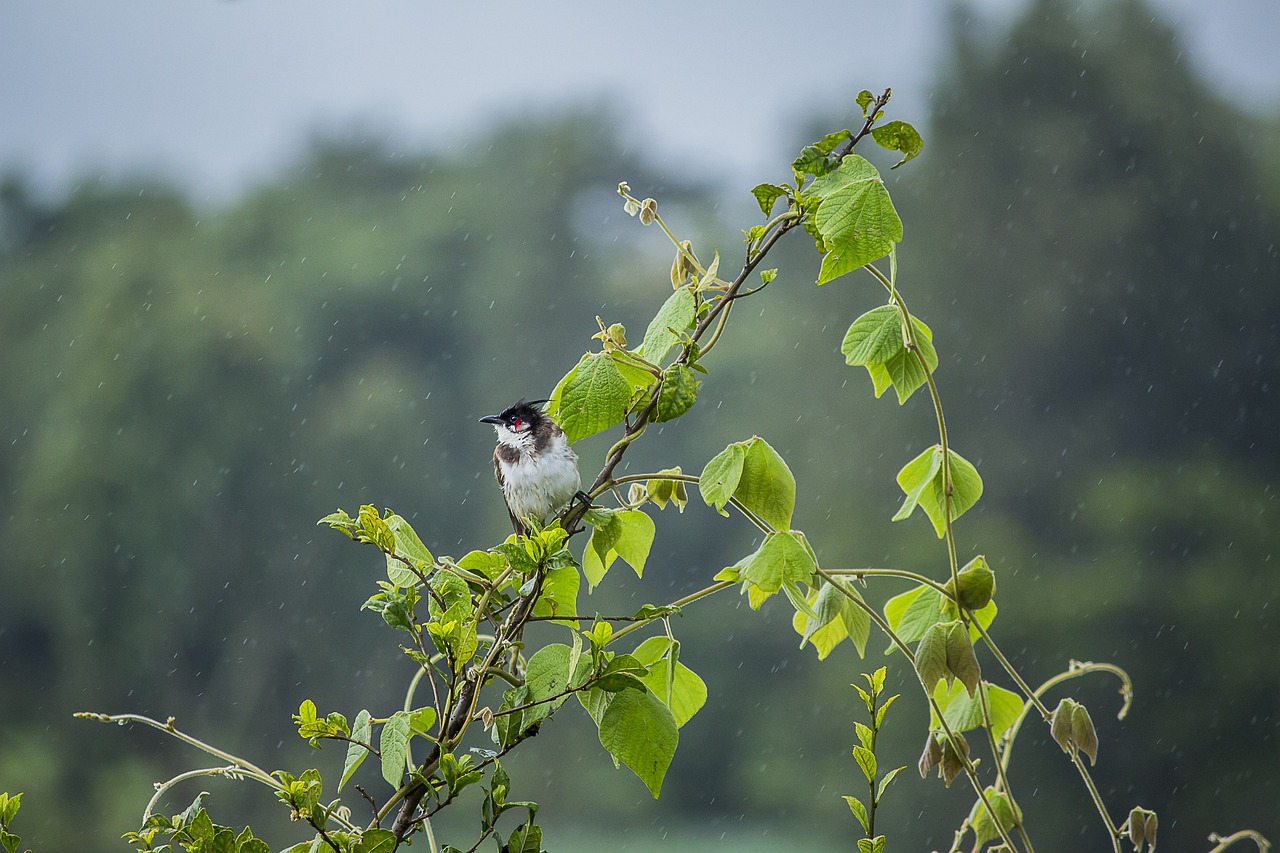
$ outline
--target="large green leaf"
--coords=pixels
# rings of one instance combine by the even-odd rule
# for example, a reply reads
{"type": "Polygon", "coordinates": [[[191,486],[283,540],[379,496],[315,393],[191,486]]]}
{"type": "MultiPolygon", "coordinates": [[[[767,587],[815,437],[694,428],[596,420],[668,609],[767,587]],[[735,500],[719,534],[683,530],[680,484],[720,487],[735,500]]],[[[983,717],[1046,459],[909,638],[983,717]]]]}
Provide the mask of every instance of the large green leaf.
{"type": "Polygon", "coordinates": [[[583,570],[591,589],[598,585],[615,560],[620,556],[641,577],[655,534],[654,521],[642,510],[596,510],[588,513],[585,519],[594,527],[583,554],[583,570]]]}
{"type": "Polygon", "coordinates": [[[659,796],[663,779],[675,753],[679,738],[677,725],[671,709],[648,689],[625,689],[613,695],[599,720],[599,740],[615,759],[628,767],[645,783],[655,799],[659,796]]]}
{"type": "Polygon", "coordinates": [[[662,701],[670,708],[677,727],[682,727],[705,704],[708,694],[706,685],[698,675],[678,660],[672,665],[673,649],[678,648],[678,644],[674,644],[666,637],[655,637],[647,640],[632,654],[648,667],[648,672],[640,677],[642,682],[662,701]],[[663,652],[655,656],[654,649],[665,646],[663,652]]]}
{"type": "Polygon", "coordinates": [[[775,593],[781,589],[785,581],[800,584],[809,583],[817,567],[810,552],[800,540],[797,534],[791,531],[781,531],[768,534],[760,547],[741,570],[741,577],[765,593],[775,593]]]}
{"type": "Polygon", "coordinates": [[[379,748],[382,775],[385,781],[394,788],[398,788],[402,777],[407,768],[408,744],[410,733],[409,712],[403,710],[394,713],[383,725],[380,735],[379,748]]]}
{"type": "Polygon", "coordinates": [[[683,364],[675,363],[663,370],[662,385],[651,421],[657,423],[669,421],[681,416],[691,408],[696,401],[698,389],[701,383],[696,379],[691,369],[683,364]]]}
{"type": "Polygon", "coordinates": [[[892,150],[897,150],[903,154],[902,159],[891,168],[895,169],[914,158],[919,154],[923,147],[923,141],[917,130],[907,122],[899,121],[892,121],[874,128],[871,133],[873,140],[883,147],[892,150]]]}
{"type": "MultiPolygon", "coordinates": [[[[914,642],[922,638],[928,629],[935,624],[956,619],[959,615],[954,604],[944,599],[943,595],[932,587],[921,585],[912,590],[893,597],[884,605],[884,615],[892,630],[906,643],[914,642]]],[[[988,628],[997,614],[998,609],[994,601],[971,613],[971,617],[984,629],[988,628]]],[[[976,626],[970,626],[970,638],[976,641],[980,634],[976,626]]],[[[897,647],[891,643],[886,650],[886,654],[891,652],[897,647]]]]}
{"type": "Polygon", "coordinates": [[[754,437],[747,442],[743,468],[734,496],[747,508],[776,530],[783,531],[790,530],[796,495],[796,483],[792,473],[784,460],[766,441],[758,437],[754,437]]]}
{"type": "Polygon", "coordinates": [[[371,752],[363,744],[371,744],[371,716],[368,710],[361,710],[357,715],[351,730],[351,738],[354,742],[349,744],[344,762],[343,771],[337,788],[339,792],[371,752]]]}
{"type": "Polygon", "coordinates": [[[745,441],[731,444],[707,464],[700,477],[699,488],[705,502],[724,514],[723,507],[732,498],[736,498],[742,505],[776,530],[784,531],[790,529],[795,500],[796,486],[793,474],[780,455],[763,439],[757,436],[745,441]]]}
{"type": "Polygon", "coordinates": [[[541,593],[534,605],[533,614],[540,617],[572,617],[578,615],[576,604],[581,579],[576,565],[569,565],[547,570],[543,583],[541,593]]]}
{"type": "Polygon", "coordinates": [[[875,167],[858,155],[849,155],[842,160],[839,168],[815,180],[808,193],[823,198],[815,211],[813,222],[822,238],[825,252],[817,284],[823,284],[888,254],[896,243],[902,239],[902,223],[875,167]]]}
{"type": "Polygon", "coordinates": [[[798,610],[793,618],[793,627],[801,636],[801,649],[809,642],[814,646],[820,660],[825,659],[838,644],[847,638],[852,641],[860,657],[864,656],[870,628],[870,617],[853,599],[861,600],[861,595],[844,581],[838,581],[836,585],[825,581],[808,595],[812,616],[798,610]]]}
{"type": "Polygon", "coordinates": [[[621,373],[614,359],[608,352],[585,354],[578,364],[558,383],[550,401],[550,411],[564,430],[567,440],[571,443],[610,428],[624,419],[632,392],[632,386],[621,373]]]}
{"type": "MultiPolygon", "coordinates": [[[[395,554],[409,561],[419,573],[428,574],[435,559],[407,521],[396,513],[386,517],[384,521],[394,536],[395,554]]],[[[389,554],[386,557],[388,579],[399,587],[407,587],[419,582],[421,578],[400,559],[389,554]]]]}
{"type": "Polygon", "coordinates": [[[590,667],[589,659],[579,656],[574,679],[570,679],[569,672],[572,650],[568,645],[552,643],[540,648],[527,662],[525,676],[526,697],[523,703],[537,703],[521,712],[520,731],[547,717],[560,707],[568,697],[567,689],[585,676],[590,667]]]}
{"type": "Polygon", "coordinates": [[[727,515],[723,508],[733,496],[742,475],[746,457],[746,448],[740,443],[734,443],[727,447],[708,462],[701,473],[699,481],[699,490],[707,505],[714,506],[717,511],[727,515]]]}
{"type": "Polygon", "coordinates": [[[941,468],[943,454],[940,446],[935,445],[920,454],[901,469],[896,478],[905,495],[904,502],[892,520],[899,521],[910,517],[919,503],[921,495],[930,487],[941,468]]]}
{"type": "Polygon", "coordinates": [[[941,446],[936,445],[927,449],[900,470],[897,480],[905,495],[904,503],[892,520],[899,521],[908,518],[918,505],[929,517],[939,538],[944,537],[946,530],[946,507],[949,503],[950,519],[954,521],[975,504],[983,492],[982,480],[975,467],[954,450],[948,451],[951,491],[949,502],[943,471],[941,446]]]}
{"type": "MultiPolygon", "coordinates": [[[[949,686],[944,682],[938,683],[933,690],[934,699],[943,712],[943,718],[953,730],[962,732],[978,728],[984,725],[981,699],[976,694],[971,695],[962,683],[956,681],[949,686]]],[[[1020,695],[999,686],[984,682],[983,687],[992,720],[992,732],[997,741],[1012,726],[1022,712],[1024,704],[1020,695]]],[[[934,715],[934,729],[940,728],[934,715]]]]}
{"type": "Polygon", "coordinates": [[[690,288],[682,286],[676,289],[661,307],[648,326],[642,343],[637,353],[646,360],[659,365],[670,349],[679,339],[679,333],[693,324],[696,306],[695,298],[690,288]]]}
{"type": "Polygon", "coordinates": [[[847,364],[856,365],[883,364],[903,348],[901,317],[898,308],[893,305],[882,305],[858,317],[848,330],[842,343],[841,352],[845,355],[847,364]]]}

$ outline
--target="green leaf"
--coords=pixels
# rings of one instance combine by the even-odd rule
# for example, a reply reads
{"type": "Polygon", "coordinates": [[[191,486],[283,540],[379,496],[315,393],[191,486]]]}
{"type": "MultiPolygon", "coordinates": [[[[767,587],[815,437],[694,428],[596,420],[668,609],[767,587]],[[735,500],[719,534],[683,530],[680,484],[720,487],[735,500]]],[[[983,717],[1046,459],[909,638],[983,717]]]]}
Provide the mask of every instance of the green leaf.
{"type": "Polygon", "coordinates": [[[411,735],[428,736],[436,721],[436,710],[432,707],[422,707],[411,712],[409,719],[411,735]]]}
{"type": "MultiPolygon", "coordinates": [[[[399,842],[392,830],[376,828],[363,830],[359,845],[353,849],[353,853],[393,853],[399,842]]],[[[265,845],[262,853],[266,853],[265,845]]]]}
{"type": "Polygon", "coordinates": [[[408,744],[410,733],[409,712],[401,710],[395,713],[384,723],[380,735],[379,750],[381,758],[381,770],[384,780],[394,788],[398,788],[402,777],[407,768],[408,744]]]}
{"type": "Polygon", "coordinates": [[[852,752],[854,758],[868,781],[872,783],[875,779],[878,767],[875,755],[871,750],[863,746],[854,746],[852,752]]]}
{"type": "Polygon", "coordinates": [[[780,186],[763,182],[752,189],[752,193],[765,216],[770,216],[772,209],[778,198],[787,196],[787,188],[780,186]]]}
{"type": "Polygon", "coordinates": [[[857,797],[846,795],[843,798],[848,804],[854,816],[856,817],[863,828],[864,832],[869,832],[869,822],[866,807],[857,797]]]}
{"type": "Polygon", "coordinates": [[[1065,752],[1071,753],[1074,748],[1089,756],[1091,764],[1096,764],[1098,741],[1090,715],[1085,707],[1069,698],[1063,698],[1051,716],[1051,734],[1065,752]]]}
{"type": "MultiPolygon", "coordinates": [[[[953,450],[949,453],[952,487],[950,503],[950,516],[953,521],[962,515],[977,502],[983,491],[982,479],[973,465],[953,450]]],[[[920,505],[933,523],[939,539],[945,535],[944,509],[945,493],[943,479],[940,473],[934,479],[931,488],[926,488],[920,497],[920,505]]]]}
{"type": "Polygon", "coordinates": [[[561,425],[568,441],[572,443],[605,430],[622,421],[626,414],[632,391],[631,384],[623,377],[611,355],[605,352],[585,354],[578,364],[562,380],[552,394],[550,412],[561,425]]]}
{"type": "Polygon", "coordinates": [[[893,383],[892,379],[886,366],[882,364],[873,364],[865,366],[873,383],[874,396],[879,399],[888,388],[892,387],[893,383]]]}
{"type": "Polygon", "coordinates": [[[784,580],[805,584],[809,583],[817,567],[809,551],[799,539],[794,531],[769,533],[760,547],[741,571],[741,576],[763,592],[772,594],[780,590],[784,580]]]}
{"type": "Polygon", "coordinates": [[[676,289],[660,308],[648,326],[642,343],[636,353],[646,360],[659,365],[670,349],[680,338],[680,332],[693,325],[696,306],[696,300],[690,289],[682,286],[676,289]]]}
{"type": "Polygon", "coordinates": [[[577,565],[570,565],[548,570],[543,581],[541,593],[533,608],[533,615],[541,617],[572,617],[577,615],[577,595],[580,588],[580,577],[577,565]]]}
{"type": "Polygon", "coordinates": [[[740,443],[734,443],[709,461],[701,473],[699,481],[699,490],[705,502],[727,516],[723,509],[732,497],[741,479],[746,457],[746,448],[740,443]]]}
{"type": "MultiPolygon", "coordinates": [[[[929,587],[922,585],[893,597],[886,602],[884,609],[886,620],[893,631],[906,643],[914,642],[922,638],[929,627],[943,619],[939,605],[940,595],[929,587]],[[918,603],[928,593],[933,593],[933,606],[930,610],[927,597],[923,604],[918,603]]],[[[896,646],[890,645],[891,650],[896,646]]]]}
{"type": "MultiPolygon", "coordinates": [[[[943,718],[954,731],[966,731],[979,728],[985,725],[983,717],[981,700],[976,693],[971,696],[962,683],[953,682],[949,687],[941,682],[935,686],[933,693],[934,699],[943,712],[943,718]]],[[[983,688],[991,714],[993,735],[998,741],[1020,715],[1024,706],[1020,695],[996,685],[984,682],[983,688]]],[[[939,728],[935,715],[934,727],[939,728]]]]}
{"type": "Polygon", "coordinates": [[[865,117],[867,114],[868,107],[872,104],[875,99],[874,95],[868,90],[864,89],[859,92],[855,99],[865,117]]]}
{"type": "Polygon", "coordinates": [[[1091,765],[1095,765],[1099,744],[1095,729],[1086,706],[1078,705],[1073,716],[1072,725],[1072,739],[1081,752],[1089,756],[1091,765]]]}
{"type": "Polygon", "coordinates": [[[795,501],[796,487],[794,476],[784,460],[764,439],[754,437],[747,441],[742,472],[733,494],[743,505],[776,530],[783,531],[790,530],[795,501]]]}
{"type": "Polygon", "coordinates": [[[981,609],[991,602],[995,591],[995,581],[994,574],[984,556],[980,555],[972,560],[962,569],[958,573],[956,578],[948,579],[945,585],[946,593],[956,598],[963,609],[971,611],[981,609]],[[959,593],[955,592],[957,580],[959,593]]]}
{"type": "Polygon", "coordinates": [[[921,496],[931,485],[941,470],[943,453],[940,446],[935,445],[922,453],[903,467],[898,474],[896,479],[905,496],[903,504],[891,520],[898,521],[909,518],[919,503],[921,496]]]}
{"type": "MultiPolygon", "coordinates": [[[[933,524],[939,538],[945,537],[944,505],[946,500],[946,485],[942,470],[942,449],[938,444],[925,451],[909,463],[899,472],[897,480],[905,495],[904,503],[892,520],[899,521],[908,518],[918,505],[925,511],[933,524]]],[[[953,450],[948,452],[951,481],[950,515],[952,522],[974,505],[982,493],[982,481],[974,466],[953,450]]]]}
{"type": "Polygon", "coordinates": [[[885,791],[899,773],[906,769],[906,766],[900,766],[888,772],[879,782],[876,793],[876,802],[879,803],[883,796],[885,791]]]}
{"type": "Polygon", "coordinates": [[[857,591],[843,581],[839,581],[834,585],[824,580],[815,591],[810,593],[811,607],[816,617],[806,615],[798,611],[793,618],[793,627],[802,636],[801,649],[807,643],[813,643],[820,660],[825,659],[836,646],[846,638],[851,639],[860,657],[864,656],[866,643],[869,636],[870,618],[842,589],[858,600],[862,600],[857,591]]]}
{"type": "Polygon", "coordinates": [[[917,156],[923,148],[923,141],[920,135],[911,124],[901,121],[892,121],[872,129],[871,134],[874,141],[886,149],[900,151],[903,155],[902,159],[891,168],[895,169],[917,156]]]}
{"type": "Polygon", "coordinates": [[[817,145],[810,145],[804,147],[798,156],[791,164],[794,171],[798,173],[819,176],[824,175],[831,171],[834,165],[833,158],[828,157],[829,152],[821,150],[817,145]]]}
{"type": "Polygon", "coordinates": [[[547,717],[559,708],[568,697],[567,689],[580,683],[590,669],[590,660],[578,657],[576,671],[571,681],[569,671],[572,651],[568,645],[552,643],[540,648],[529,660],[526,667],[525,684],[529,692],[524,702],[541,702],[521,712],[520,732],[547,717]]]}
{"type": "Polygon", "coordinates": [[[584,550],[583,570],[591,589],[599,584],[614,561],[620,557],[632,567],[638,577],[642,576],[644,566],[656,532],[653,520],[641,510],[594,510],[586,515],[586,520],[593,525],[593,531],[584,550]]]}
{"type": "Polygon", "coordinates": [[[0,793],[0,827],[8,828],[14,820],[20,807],[23,794],[21,792],[11,795],[7,791],[0,793]]]}
{"type": "Polygon", "coordinates": [[[671,637],[658,635],[643,642],[632,655],[647,667],[645,682],[658,698],[671,708],[679,728],[706,702],[706,685],[690,670],[684,675],[686,668],[679,661],[680,643],[671,637]],[[655,675],[655,667],[659,668],[655,675]]]}
{"type": "Polygon", "coordinates": [[[864,838],[858,840],[856,845],[859,853],[883,853],[886,842],[886,836],[881,835],[871,839],[864,838]]]}
{"type": "Polygon", "coordinates": [[[861,365],[884,364],[899,351],[904,349],[901,316],[897,308],[892,305],[882,305],[860,316],[849,328],[842,343],[841,351],[850,366],[861,365]]]}
{"type": "Polygon", "coordinates": [[[485,551],[473,550],[456,561],[456,565],[460,568],[491,580],[495,579],[509,564],[502,554],[491,551],[485,551]]]}
{"type": "Polygon", "coordinates": [[[813,143],[813,147],[825,154],[828,154],[835,150],[840,144],[851,137],[851,132],[847,129],[841,129],[827,134],[821,139],[813,143]]]}
{"type": "Polygon", "coordinates": [[[1022,821],[1022,814],[1006,793],[997,791],[994,787],[988,786],[984,792],[985,799],[990,803],[995,816],[989,812],[982,798],[977,799],[969,817],[969,823],[975,834],[975,844],[979,847],[1001,836],[1000,827],[1007,833],[1011,833],[1022,821]]]}
{"type": "Polygon", "coordinates": [[[930,627],[921,639],[915,653],[915,669],[926,688],[932,691],[935,685],[945,678],[951,681],[951,675],[947,667],[947,634],[945,623],[940,623],[930,627]]]}
{"type": "Polygon", "coordinates": [[[668,501],[672,502],[681,513],[687,502],[687,495],[684,481],[672,479],[661,479],[662,475],[682,475],[682,469],[678,466],[659,471],[654,479],[646,481],[645,488],[650,500],[657,505],[660,509],[664,509],[668,501]]]}
{"type": "Polygon", "coordinates": [[[640,680],[670,709],[677,728],[683,727],[705,704],[708,694],[705,682],[684,664],[676,661],[673,671],[670,658],[664,657],[651,664],[646,674],[640,680]]]}
{"type": "MultiPolygon", "coordinates": [[[[923,637],[929,627],[940,622],[949,621],[958,617],[958,612],[950,601],[944,598],[941,593],[931,587],[921,586],[894,597],[887,602],[884,608],[885,616],[891,627],[904,642],[913,642],[923,637]]],[[[986,606],[972,613],[971,617],[984,629],[990,626],[998,611],[993,600],[986,606]]],[[[970,636],[975,642],[980,635],[977,627],[971,627],[970,636]]],[[[890,653],[897,647],[891,644],[885,652],[890,653]]]]}
{"type": "MultiPolygon", "coordinates": [[[[352,742],[348,747],[344,763],[343,770],[337,789],[339,793],[370,753],[365,747],[352,742]]],[[[356,716],[351,733],[351,739],[366,744],[371,744],[371,716],[368,710],[362,710],[356,716]]]]}
{"type": "Polygon", "coordinates": [[[822,199],[813,215],[813,222],[822,238],[825,252],[817,284],[821,285],[888,254],[896,243],[902,239],[902,224],[876,169],[866,160],[854,153],[843,159],[837,169],[816,179],[808,192],[822,199]]]}
{"type": "Polygon", "coordinates": [[[655,422],[666,422],[679,417],[689,410],[696,401],[698,389],[701,383],[696,379],[692,370],[683,364],[675,363],[663,370],[662,384],[652,419],[655,422]]]}
{"type": "MultiPolygon", "coordinates": [[[[406,559],[421,573],[425,575],[431,571],[434,557],[420,539],[409,523],[399,515],[390,514],[384,520],[394,536],[396,554],[406,559]]],[[[407,587],[419,582],[420,577],[401,561],[390,555],[386,555],[388,580],[399,586],[407,587]]]]}
{"type": "Polygon", "coordinates": [[[539,853],[542,849],[542,829],[535,824],[527,823],[516,827],[510,835],[507,843],[502,849],[507,853],[539,853]]]}
{"type": "Polygon", "coordinates": [[[945,624],[946,634],[946,663],[949,681],[953,677],[964,684],[971,696],[976,695],[981,679],[980,669],[968,630],[962,621],[957,620],[945,624]]]}
{"type": "Polygon", "coordinates": [[[676,723],[670,708],[648,690],[624,690],[614,695],[599,720],[599,740],[612,756],[633,771],[644,782],[656,800],[659,795],[664,776],[674,756],[679,737],[676,723]]]}
{"type": "MultiPolygon", "coordinates": [[[[927,382],[928,374],[920,362],[920,358],[904,347],[900,350],[883,365],[884,372],[894,387],[900,404],[904,404],[915,391],[927,382]]],[[[936,371],[939,362],[936,350],[932,342],[932,333],[928,326],[913,315],[912,323],[916,330],[916,342],[920,355],[928,366],[929,372],[936,371]]]]}

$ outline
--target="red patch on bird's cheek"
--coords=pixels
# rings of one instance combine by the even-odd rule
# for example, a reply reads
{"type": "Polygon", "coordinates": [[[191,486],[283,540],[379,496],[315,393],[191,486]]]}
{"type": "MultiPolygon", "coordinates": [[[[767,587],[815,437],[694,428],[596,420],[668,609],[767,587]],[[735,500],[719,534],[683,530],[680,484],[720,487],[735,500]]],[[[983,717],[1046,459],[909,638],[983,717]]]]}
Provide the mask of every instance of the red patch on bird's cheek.
{"type": "Polygon", "coordinates": [[[513,430],[519,430],[523,424],[523,420],[517,417],[513,420],[511,425],[513,430]]]}

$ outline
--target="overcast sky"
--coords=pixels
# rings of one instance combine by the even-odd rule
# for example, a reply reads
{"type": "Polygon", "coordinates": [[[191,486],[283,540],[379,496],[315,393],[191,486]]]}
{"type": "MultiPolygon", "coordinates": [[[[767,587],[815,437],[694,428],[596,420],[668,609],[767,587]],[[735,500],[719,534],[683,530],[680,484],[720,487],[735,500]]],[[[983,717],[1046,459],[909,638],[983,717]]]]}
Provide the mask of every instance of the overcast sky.
{"type": "MultiPolygon", "coordinates": [[[[462,2],[423,0],[114,0],[108,3],[61,0],[0,0],[0,171],[18,170],[57,192],[81,177],[157,170],[190,186],[199,198],[224,199],[282,167],[314,130],[367,123],[396,146],[453,145],[500,117],[607,99],[628,117],[624,130],[659,163],[677,170],[686,158],[717,176],[754,181],[782,155],[779,129],[794,119],[837,109],[859,88],[895,88],[895,116],[923,122],[944,39],[948,4],[929,0],[897,0],[893,3],[719,0],[649,0],[627,3],[570,0],[462,2]]],[[[1255,108],[1280,108],[1280,3],[1275,0],[1154,0],[1155,9],[1176,25],[1185,50],[1216,88],[1255,108]]],[[[1001,20],[1021,5],[1017,0],[973,0],[979,19],[1001,20]]]]}

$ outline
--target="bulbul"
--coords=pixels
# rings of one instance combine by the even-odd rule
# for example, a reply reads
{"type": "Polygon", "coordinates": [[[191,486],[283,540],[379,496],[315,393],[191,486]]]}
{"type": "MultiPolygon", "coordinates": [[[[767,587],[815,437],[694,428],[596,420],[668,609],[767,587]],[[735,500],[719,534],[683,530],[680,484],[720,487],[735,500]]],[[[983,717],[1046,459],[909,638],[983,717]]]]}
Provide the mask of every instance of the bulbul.
{"type": "Polygon", "coordinates": [[[581,492],[577,456],[569,446],[562,428],[538,407],[543,401],[527,402],[520,400],[497,415],[482,417],[479,422],[492,424],[498,438],[493,458],[496,479],[501,488],[515,530],[519,535],[525,532],[523,520],[531,517],[544,524],[565,508],[577,496],[587,498],[581,492]]]}

